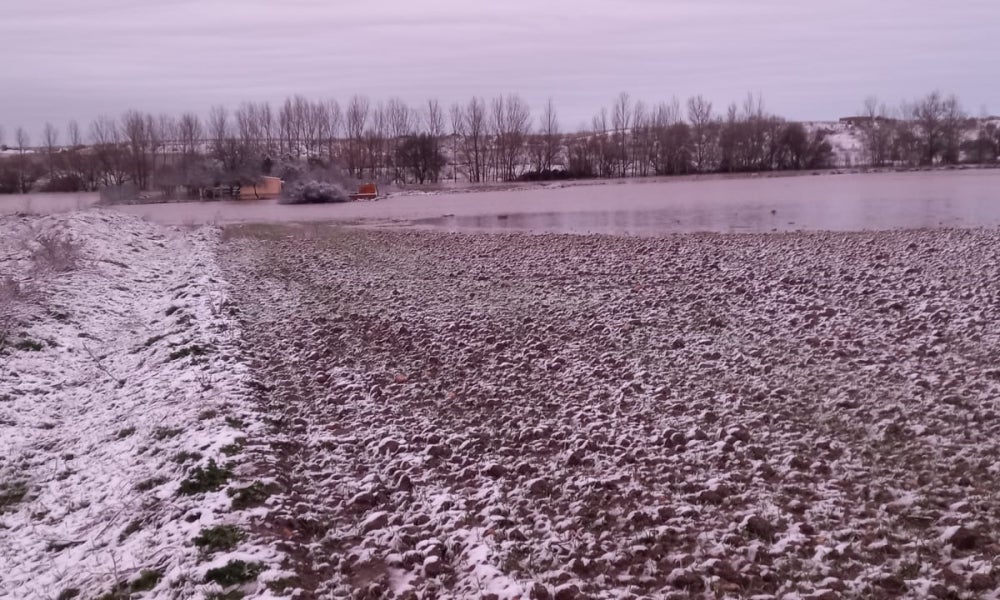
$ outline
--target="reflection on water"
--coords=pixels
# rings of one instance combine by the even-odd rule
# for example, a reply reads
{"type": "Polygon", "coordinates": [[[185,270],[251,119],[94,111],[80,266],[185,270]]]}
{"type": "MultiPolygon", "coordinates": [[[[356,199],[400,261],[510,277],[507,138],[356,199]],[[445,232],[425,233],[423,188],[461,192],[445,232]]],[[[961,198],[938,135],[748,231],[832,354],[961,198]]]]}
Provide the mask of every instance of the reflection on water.
{"type": "Polygon", "coordinates": [[[99,200],[99,194],[95,193],[33,193],[24,195],[0,195],[0,215],[7,214],[21,213],[50,214],[84,209],[95,205],[99,200]]]}
{"type": "MultiPolygon", "coordinates": [[[[453,231],[517,231],[646,234],[705,231],[728,232],[759,232],[801,230],[851,230],[904,228],[1000,226],[1000,170],[964,171],[695,180],[682,178],[653,183],[640,180],[512,190],[430,195],[400,195],[377,201],[322,205],[287,206],[271,201],[241,201],[119,206],[115,209],[168,225],[329,221],[379,226],[429,228],[453,231]]],[[[52,212],[82,208],[96,203],[97,195],[51,194],[7,197],[0,196],[0,214],[21,210],[52,212]]]]}

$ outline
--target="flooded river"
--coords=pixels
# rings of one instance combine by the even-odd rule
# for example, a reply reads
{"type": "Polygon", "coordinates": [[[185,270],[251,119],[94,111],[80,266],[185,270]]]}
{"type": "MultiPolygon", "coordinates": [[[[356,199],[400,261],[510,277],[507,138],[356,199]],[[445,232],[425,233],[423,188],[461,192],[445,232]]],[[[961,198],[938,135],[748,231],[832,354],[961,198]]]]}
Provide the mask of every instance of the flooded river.
{"type": "MultiPolygon", "coordinates": [[[[704,179],[681,178],[654,182],[635,180],[527,187],[514,190],[397,195],[379,201],[329,205],[287,206],[268,201],[156,204],[122,206],[116,208],[163,224],[182,225],[266,222],[333,221],[379,226],[427,228],[451,231],[509,231],[652,234],[676,232],[755,232],[809,230],[872,230],[906,228],[1000,226],[1000,170],[970,170],[966,171],[704,179]]],[[[50,194],[0,198],[0,213],[17,211],[50,212],[79,209],[96,203],[97,195],[50,194]]]]}

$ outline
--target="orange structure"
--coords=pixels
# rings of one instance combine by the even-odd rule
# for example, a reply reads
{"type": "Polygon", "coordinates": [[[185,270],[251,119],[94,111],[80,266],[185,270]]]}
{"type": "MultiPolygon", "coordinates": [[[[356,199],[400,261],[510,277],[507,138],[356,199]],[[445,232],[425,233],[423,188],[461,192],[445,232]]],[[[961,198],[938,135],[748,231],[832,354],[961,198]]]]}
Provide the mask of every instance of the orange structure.
{"type": "Polygon", "coordinates": [[[366,183],[360,185],[357,193],[349,195],[352,200],[361,200],[376,199],[378,196],[378,189],[376,183],[366,183]]]}
{"type": "Polygon", "coordinates": [[[260,183],[241,186],[239,192],[239,199],[243,200],[264,199],[274,199],[280,196],[282,188],[282,179],[275,177],[262,177],[260,183]]]}

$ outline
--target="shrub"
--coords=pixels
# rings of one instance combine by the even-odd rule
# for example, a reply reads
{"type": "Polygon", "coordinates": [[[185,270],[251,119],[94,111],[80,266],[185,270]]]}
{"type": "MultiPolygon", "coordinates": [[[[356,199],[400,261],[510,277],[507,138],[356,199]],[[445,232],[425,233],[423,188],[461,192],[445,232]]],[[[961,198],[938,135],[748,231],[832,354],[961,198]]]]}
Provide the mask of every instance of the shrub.
{"type": "Polygon", "coordinates": [[[181,451],[176,454],[173,458],[174,462],[179,464],[183,464],[190,461],[197,461],[202,458],[202,454],[198,452],[181,451]]]}
{"type": "Polygon", "coordinates": [[[82,245],[65,234],[54,232],[46,232],[36,237],[35,241],[37,245],[32,252],[32,259],[36,267],[42,270],[48,270],[58,272],[65,272],[74,270],[78,267],[81,256],[82,245]]]}
{"type": "Polygon", "coordinates": [[[206,552],[227,551],[234,549],[245,537],[244,532],[237,527],[230,525],[222,525],[203,529],[194,540],[194,545],[206,552]]]}
{"type": "Polygon", "coordinates": [[[263,565],[259,563],[250,563],[240,560],[233,560],[222,567],[211,569],[206,572],[205,579],[206,582],[214,582],[224,587],[241,584],[254,580],[263,570],[263,565]]]}
{"type": "Polygon", "coordinates": [[[157,476],[139,482],[135,487],[136,491],[143,492],[149,491],[156,487],[162,485],[168,481],[167,477],[157,476]]]}
{"type": "Polygon", "coordinates": [[[147,591],[153,589],[162,577],[162,573],[154,570],[143,570],[135,581],[132,582],[131,587],[133,592],[138,591],[147,591]]]}
{"type": "Polygon", "coordinates": [[[227,490],[227,494],[232,498],[231,506],[233,510],[243,510],[263,504],[270,496],[278,491],[277,486],[273,484],[267,485],[260,481],[255,481],[251,485],[240,488],[232,488],[227,490]]]}
{"type": "Polygon", "coordinates": [[[0,279],[0,350],[4,347],[7,338],[11,333],[17,319],[17,305],[23,301],[26,294],[24,289],[19,282],[8,276],[0,279]]]}
{"type": "Polygon", "coordinates": [[[348,194],[337,184],[312,180],[292,185],[288,187],[286,192],[282,195],[281,203],[288,204],[327,203],[345,202],[349,200],[348,194]]]}
{"type": "Polygon", "coordinates": [[[12,481],[14,482],[0,483],[0,514],[9,510],[24,500],[28,492],[28,488],[25,482],[21,481],[12,481]]]}
{"type": "Polygon", "coordinates": [[[214,460],[210,460],[207,465],[203,468],[199,466],[192,470],[188,478],[181,482],[179,489],[179,494],[184,495],[192,495],[205,492],[217,490],[223,486],[228,481],[232,474],[230,470],[225,468],[220,468],[214,460]]]}
{"type": "Polygon", "coordinates": [[[68,173],[54,176],[41,186],[41,192],[81,192],[87,190],[87,186],[82,176],[74,173],[68,173]]]}

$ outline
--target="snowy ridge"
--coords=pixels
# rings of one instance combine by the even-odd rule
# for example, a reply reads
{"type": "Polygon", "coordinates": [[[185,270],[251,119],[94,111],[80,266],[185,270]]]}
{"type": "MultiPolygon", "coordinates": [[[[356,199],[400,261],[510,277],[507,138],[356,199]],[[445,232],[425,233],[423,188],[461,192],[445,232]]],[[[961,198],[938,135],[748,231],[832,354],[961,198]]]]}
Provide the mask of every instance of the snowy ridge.
{"type": "Polygon", "coordinates": [[[20,307],[25,320],[0,354],[0,542],[0,598],[127,598],[131,592],[145,591],[143,598],[202,598],[223,590],[217,583],[205,583],[205,572],[234,558],[271,565],[278,561],[273,550],[243,542],[213,556],[191,543],[206,526],[244,523],[253,509],[234,512],[224,484],[182,495],[182,482],[190,480],[195,465],[205,467],[211,459],[232,469],[229,487],[252,481],[249,465],[239,464],[244,440],[261,426],[245,416],[240,392],[246,369],[233,352],[239,336],[227,312],[227,285],[219,278],[213,255],[219,232],[207,228],[187,233],[110,212],[90,211],[41,218],[11,217],[0,220],[0,273],[35,289],[34,302],[20,307]],[[79,241],[81,255],[78,269],[63,273],[39,271],[31,256],[39,238],[48,232],[79,241]]]}

